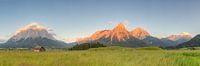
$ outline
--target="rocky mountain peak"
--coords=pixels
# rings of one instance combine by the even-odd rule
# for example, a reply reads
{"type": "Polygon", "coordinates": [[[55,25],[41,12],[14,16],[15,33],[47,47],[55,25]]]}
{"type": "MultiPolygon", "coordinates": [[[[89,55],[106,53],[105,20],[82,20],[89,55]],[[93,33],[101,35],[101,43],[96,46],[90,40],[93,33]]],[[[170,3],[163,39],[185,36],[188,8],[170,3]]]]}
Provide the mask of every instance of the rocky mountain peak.
{"type": "Polygon", "coordinates": [[[151,35],[147,32],[147,31],[140,27],[137,28],[130,32],[132,36],[133,36],[139,39],[143,39],[151,35]]]}
{"type": "Polygon", "coordinates": [[[120,23],[112,30],[115,31],[121,31],[119,32],[123,31],[127,31],[126,27],[122,24],[124,23],[120,23]]]}

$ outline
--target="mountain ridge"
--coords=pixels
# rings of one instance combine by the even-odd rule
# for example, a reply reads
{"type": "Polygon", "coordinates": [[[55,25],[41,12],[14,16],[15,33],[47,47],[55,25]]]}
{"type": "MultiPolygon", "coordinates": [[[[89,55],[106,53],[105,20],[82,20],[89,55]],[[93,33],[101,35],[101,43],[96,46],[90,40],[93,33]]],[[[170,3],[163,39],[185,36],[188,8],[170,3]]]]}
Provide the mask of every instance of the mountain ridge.
{"type": "Polygon", "coordinates": [[[111,30],[105,30],[97,31],[91,35],[91,36],[84,39],[82,41],[80,40],[76,41],[79,43],[82,42],[80,43],[89,42],[99,42],[103,43],[107,45],[120,44],[124,46],[139,47],[151,46],[154,45],[150,43],[143,40],[144,39],[148,37],[150,37],[150,35],[147,31],[143,29],[138,27],[139,28],[137,28],[132,31],[128,31],[125,26],[121,23],[118,24],[118,25],[111,30]],[[137,34],[138,35],[133,35],[133,34],[137,34]]]}
{"type": "Polygon", "coordinates": [[[160,47],[175,46],[183,42],[185,42],[192,38],[192,36],[188,33],[184,32],[180,35],[170,35],[169,37],[163,38],[159,38],[151,36],[149,32],[144,29],[140,27],[138,27],[132,30],[133,31],[128,31],[124,25],[122,24],[124,23],[118,23],[120,24],[116,24],[118,25],[116,26],[111,30],[103,30],[97,31],[90,36],[85,38],[80,39],[82,40],[78,40],[75,42],[80,43],[95,42],[99,42],[103,43],[107,45],[119,44],[130,45],[128,46],[134,45],[134,47],[141,44],[145,46],[145,45],[148,46],[156,46],[160,47]],[[177,40],[172,40],[172,38],[175,39],[177,40]],[[182,38],[186,38],[187,39],[182,39],[182,38]]]}

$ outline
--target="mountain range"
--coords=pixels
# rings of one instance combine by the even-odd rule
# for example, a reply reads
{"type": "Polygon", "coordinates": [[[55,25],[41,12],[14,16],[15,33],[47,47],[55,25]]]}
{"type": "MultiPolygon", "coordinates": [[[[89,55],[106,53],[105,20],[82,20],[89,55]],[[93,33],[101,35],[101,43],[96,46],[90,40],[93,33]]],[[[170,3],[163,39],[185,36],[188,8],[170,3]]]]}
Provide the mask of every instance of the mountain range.
{"type": "Polygon", "coordinates": [[[89,37],[84,38],[77,41],[77,43],[81,43],[94,42],[98,42],[108,45],[117,45],[129,47],[136,47],[153,46],[165,47],[170,46],[175,46],[180,43],[188,41],[192,38],[191,37],[188,33],[188,35],[172,35],[168,37],[160,39],[155,37],[151,36],[149,32],[148,32],[142,28],[139,27],[134,29],[135,30],[129,31],[127,30],[125,26],[121,23],[119,23],[114,29],[110,30],[104,30],[98,31],[93,34],[89,37]]]}
{"type": "Polygon", "coordinates": [[[50,29],[46,27],[41,26],[36,23],[32,23],[30,24],[17,30],[15,34],[6,42],[2,44],[0,44],[0,48],[31,48],[38,45],[41,46],[48,48],[63,48],[72,47],[74,44],[91,43],[99,42],[104,44],[108,46],[115,46],[134,47],[144,47],[151,46],[166,47],[170,46],[179,47],[185,47],[198,46],[200,40],[199,39],[200,36],[198,34],[196,37],[192,38],[192,37],[189,33],[185,32],[181,33],[183,34],[171,35],[170,36],[163,38],[157,38],[153,36],[147,31],[144,29],[140,27],[138,27],[130,31],[127,30],[125,26],[121,23],[120,23],[115,27],[111,30],[103,30],[97,31],[93,34],[91,36],[80,39],[73,43],[66,43],[55,38],[55,34],[51,33],[50,29]]]}
{"type": "Polygon", "coordinates": [[[98,42],[108,45],[117,45],[129,47],[137,47],[150,46],[141,40],[137,39],[137,38],[132,36],[130,33],[125,27],[122,23],[120,23],[112,30],[104,30],[95,32],[92,36],[79,40],[76,42],[81,43],[94,42],[98,42]]]}

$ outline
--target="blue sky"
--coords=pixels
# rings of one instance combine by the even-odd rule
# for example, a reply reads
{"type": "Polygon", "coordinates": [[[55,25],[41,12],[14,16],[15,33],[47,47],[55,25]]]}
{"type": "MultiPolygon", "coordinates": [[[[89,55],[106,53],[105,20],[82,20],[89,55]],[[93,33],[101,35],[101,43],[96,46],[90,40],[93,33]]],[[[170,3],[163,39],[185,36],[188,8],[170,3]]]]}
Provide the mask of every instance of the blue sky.
{"type": "Polygon", "coordinates": [[[0,0],[0,36],[9,37],[18,29],[32,22],[32,21],[36,21],[40,24],[48,27],[54,30],[53,32],[59,36],[63,38],[74,38],[84,36],[88,36],[98,30],[108,29],[112,29],[117,23],[122,22],[128,22],[127,27],[130,31],[137,27],[142,27],[149,31],[152,35],[157,36],[164,36],[172,34],[177,34],[183,32],[188,32],[192,34],[200,34],[200,6],[200,0],[0,0]]]}

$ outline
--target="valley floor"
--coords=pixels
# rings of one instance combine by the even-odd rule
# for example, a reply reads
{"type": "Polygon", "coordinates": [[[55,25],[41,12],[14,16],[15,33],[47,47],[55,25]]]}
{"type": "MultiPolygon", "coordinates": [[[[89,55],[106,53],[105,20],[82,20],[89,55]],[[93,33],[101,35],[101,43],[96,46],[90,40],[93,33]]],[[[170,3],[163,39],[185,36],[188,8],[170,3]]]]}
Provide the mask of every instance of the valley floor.
{"type": "Polygon", "coordinates": [[[102,48],[92,49],[81,51],[71,51],[57,50],[53,50],[45,52],[38,52],[40,53],[29,51],[19,51],[11,50],[13,51],[0,50],[0,66],[200,66],[200,51],[196,50],[193,51],[189,50],[150,50],[134,49],[130,48],[114,47],[105,47],[107,48],[102,48]]]}

